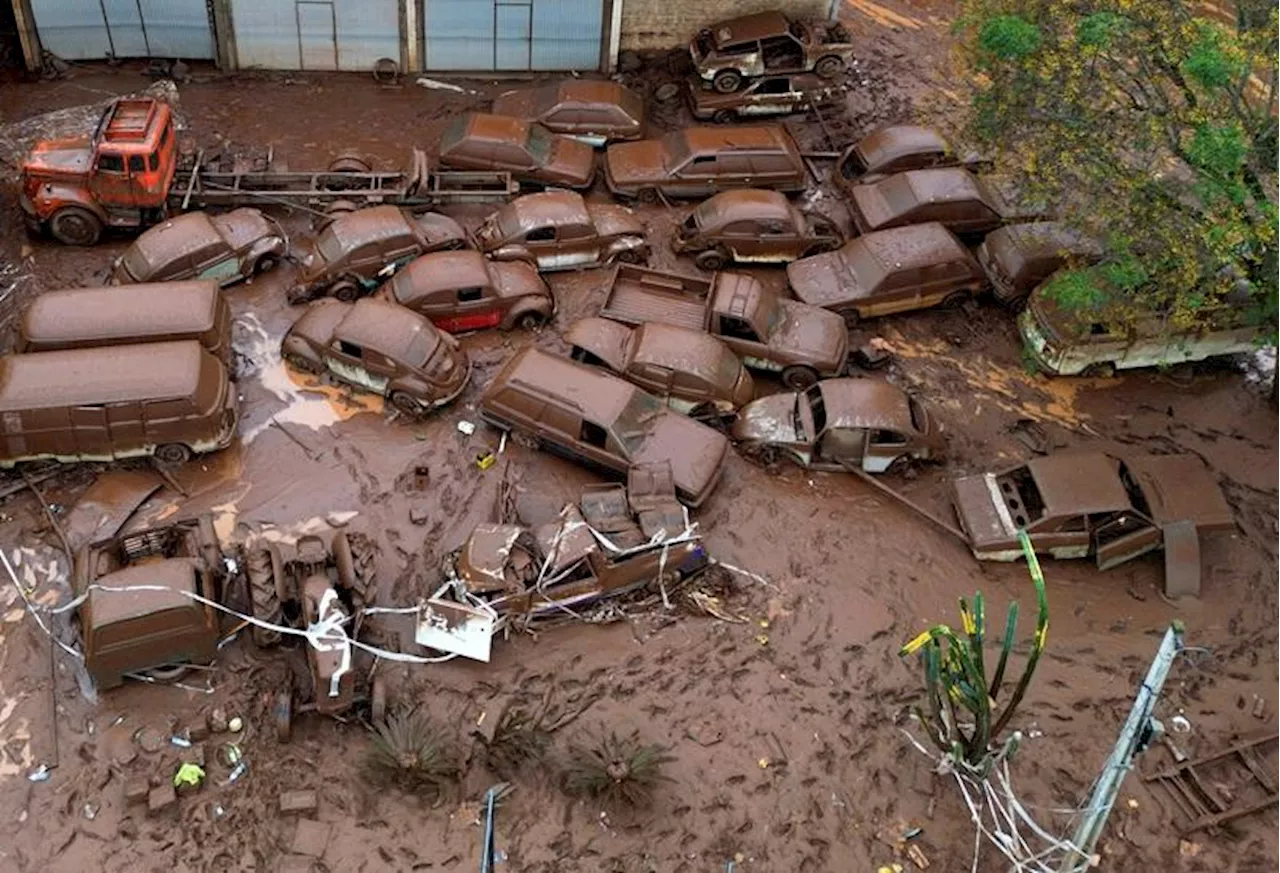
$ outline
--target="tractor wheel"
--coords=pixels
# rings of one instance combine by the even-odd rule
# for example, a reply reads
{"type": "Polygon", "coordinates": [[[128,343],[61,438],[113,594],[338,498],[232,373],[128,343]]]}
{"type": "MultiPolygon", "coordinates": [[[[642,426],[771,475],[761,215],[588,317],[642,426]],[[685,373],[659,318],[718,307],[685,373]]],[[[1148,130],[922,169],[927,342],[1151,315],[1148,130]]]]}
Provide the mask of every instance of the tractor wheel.
{"type": "Polygon", "coordinates": [[[352,591],[353,600],[357,608],[372,605],[377,595],[375,572],[376,551],[371,540],[365,535],[360,533],[340,534],[334,537],[333,550],[338,571],[340,584],[352,591]]]}
{"type": "Polygon", "coordinates": [[[49,221],[49,231],[56,240],[66,245],[83,246],[91,246],[98,242],[104,227],[100,219],[90,211],[82,207],[68,206],[57,211],[49,221]]]}
{"type": "MultiPolygon", "coordinates": [[[[272,553],[267,549],[254,549],[249,552],[246,559],[246,573],[251,603],[251,614],[256,619],[278,625],[282,620],[282,609],[274,570],[272,553]]],[[[282,635],[279,631],[254,624],[251,628],[251,634],[258,647],[270,647],[280,643],[282,635]]]]}

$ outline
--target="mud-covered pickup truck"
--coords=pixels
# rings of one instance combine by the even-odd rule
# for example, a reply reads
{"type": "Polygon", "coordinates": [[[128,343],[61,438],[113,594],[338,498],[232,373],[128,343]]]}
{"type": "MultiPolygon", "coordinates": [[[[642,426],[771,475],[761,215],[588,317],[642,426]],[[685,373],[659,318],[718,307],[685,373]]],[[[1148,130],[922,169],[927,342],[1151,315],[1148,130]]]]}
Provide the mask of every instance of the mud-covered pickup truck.
{"type": "Polygon", "coordinates": [[[753,276],[734,272],[719,272],[706,279],[622,265],[618,266],[609,286],[600,316],[631,325],[654,322],[705,331],[723,340],[751,368],[780,372],[782,381],[793,390],[803,390],[821,378],[839,375],[844,372],[849,338],[842,318],[826,310],[782,298],[762,286],[753,276]]]}
{"type": "Polygon", "coordinates": [[[769,74],[813,72],[824,79],[832,79],[842,74],[853,57],[853,46],[848,32],[839,24],[793,21],[779,11],[766,11],[717,23],[699,32],[690,45],[690,54],[698,76],[722,94],[738,91],[746,78],[769,74]]]}

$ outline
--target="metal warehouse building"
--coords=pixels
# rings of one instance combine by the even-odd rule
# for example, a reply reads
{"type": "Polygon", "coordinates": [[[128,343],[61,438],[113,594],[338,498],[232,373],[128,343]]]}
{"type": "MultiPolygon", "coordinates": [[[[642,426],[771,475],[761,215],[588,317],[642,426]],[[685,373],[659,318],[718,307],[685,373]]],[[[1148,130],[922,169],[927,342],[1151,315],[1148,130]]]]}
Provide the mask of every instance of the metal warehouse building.
{"type": "Polygon", "coordinates": [[[27,66],[38,69],[44,50],[67,60],[156,57],[214,61],[225,69],[327,70],[369,71],[380,58],[392,58],[403,71],[475,72],[581,70],[611,70],[621,49],[671,48],[687,41],[699,27],[715,20],[770,8],[781,8],[798,15],[826,16],[829,0],[550,0],[0,0],[12,3],[27,66]]]}

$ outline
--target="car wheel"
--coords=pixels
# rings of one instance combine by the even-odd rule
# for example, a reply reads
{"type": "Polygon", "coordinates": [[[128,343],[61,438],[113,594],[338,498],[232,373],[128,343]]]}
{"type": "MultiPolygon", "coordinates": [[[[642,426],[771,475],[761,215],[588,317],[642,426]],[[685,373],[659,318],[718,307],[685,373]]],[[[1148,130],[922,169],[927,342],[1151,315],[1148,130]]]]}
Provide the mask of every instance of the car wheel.
{"type": "Polygon", "coordinates": [[[907,455],[901,455],[893,459],[887,467],[885,472],[894,475],[908,475],[913,468],[913,463],[911,458],[907,455]]]}
{"type": "Polygon", "coordinates": [[[836,250],[840,247],[840,243],[834,239],[827,239],[814,244],[806,254],[806,257],[814,255],[828,253],[836,250]]]}
{"type": "MultiPolygon", "coordinates": [[[[279,624],[282,616],[281,603],[274,574],[271,554],[268,549],[256,549],[250,551],[246,557],[246,576],[249,590],[252,616],[256,619],[274,624],[279,624]]],[[[281,633],[276,630],[256,625],[251,625],[251,635],[256,645],[263,648],[277,645],[281,639],[281,633]]]]}
{"type": "Polygon", "coordinates": [[[953,310],[961,308],[970,298],[969,294],[962,292],[955,292],[946,296],[940,304],[943,309],[953,310]]]}
{"type": "Polygon", "coordinates": [[[741,87],[742,81],[742,76],[737,70],[723,70],[716,74],[713,79],[713,86],[715,90],[721,93],[732,93],[736,91],[741,87]]]}
{"type": "Polygon", "coordinates": [[[188,446],[178,443],[160,445],[155,451],[155,458],[161,463],[168,466],[177,466],[187,462],[192,457],[192,451],[188,446]]]}
{"type": "Polygon", "coordinates": [[[301,372],[312,374],[320,372],[319,368],[312,362],[299,355],[291,353],[282,354],[282,360],[289,366],[301,372]]]}
{"type": "Polygon", "coordinates": [[[516,320],[516,327],[521,330],[532,331],[538,329],[546,323],[546,316],[542,313],[535,310],[523,313],[516,320]]]}
{"type": "Polygon", "coordinates": [[[391,403],[396,409],[405,414],[411,416],[417,416],[422,415],[425,410],[422,404],[415,398],[404,392],[397,391],[392,393],[389,398],[391,403]]]}
{"type": "Polygon", "coordinates": [[[330,287],[329,292],[331,296],[344,303],[353,303],[359,298],[359,288],[357,284],[348,280],[341,280],[330,287]]]}
{"type": "Polygon", "coordinates": [[[786,387],[794,391],[802,391],[814,385],[818,380],[818,375],[815,370],[807,366],[789,366],[782,371],[781,380],[786,387]]]}
{"type": "Polygon", "coordinates": [[[699,269],[710,272],[718,271],[724,267],[727,259],[723,253],[716,249],[712,249],[699,253],[695,258],[695,264],[699,269]]]}
{"type": "Polygon", "coordinates": [[[615,260],[622,263],[634,265],[641,264],[645,259],[642,249],[628,249],[620,252],[615,256],[615,260]]]}
{"type": "Polygon", "coordinates": [[[49,223],[49,229],[52,236],[62,244],[78,246],[92,246],[99,240],[103,227],[102,223],[98,217],[88,210],[80,207],[71,206],[62,208],[55,213],[49,223]]]}
{"type": "Polygon", "coordinates": [[[638,192],[637,199],[644,204],[656,204],[660,201],[660,197],[658,189],[654,188],[643,188],[638,192]]]}
{"type": "Polygon", "coordinates": [[[277,256],[271,253],[267,253],[259,257],[255,262],[253,268],[253,272],[258,275],[266,273],[274,269],[278,264],[279,260],[277,256]]]}
{"type": "Polygon", "coordinates": [[[848,308],[839,312],[845,323],[847,328],[851,329],[857,326],[860,321],[859,311],[854,308],[848,308]]]}
{"type": "Polygon", "coordinates": [[[175,682],[186,674],[190,670],[190,665],[186,664],[175,664],[161,667],[142,671],[142,675],[146,676],[159,683],[170,683],[175,682]]]}
{"type": "Polygon", "coordinates": [[[1116,368],[1114,363],[1109,361],[1091,364],[1082,371],[1081,376],[1088,378],[1113,378],[1116,374],[1116,368]]]}
{"type": "Polygon", "coordinates": [[[763,467],[771,474],[775,474],[779,471],[781,452],[777,446],[765,444],[744,447],[743,454],[751,461],[763,467]]]}
{"type": "Polygon", "coordinates": [[[719,124],[725,124],[732,123],[736,118],[736,114],[733,110],[723,109],[715,112],[712,117],[712,122],[719,124]]]}
{"type": "Polygon", "coordinates": [[[819,77],[829,79],[839,76],[845,70],[845,63],[839,56],[825,56],[815,64],[814,71],[819,77]]]}

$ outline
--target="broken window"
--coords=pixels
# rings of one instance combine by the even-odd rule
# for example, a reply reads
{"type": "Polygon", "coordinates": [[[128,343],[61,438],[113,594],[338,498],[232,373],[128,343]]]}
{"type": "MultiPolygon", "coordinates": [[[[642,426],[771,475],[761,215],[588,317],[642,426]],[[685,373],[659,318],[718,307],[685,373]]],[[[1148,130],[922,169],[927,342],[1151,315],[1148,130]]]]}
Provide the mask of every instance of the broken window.
{"type": "Polygon", "coordinates": [[[530,230],[526,235],[526,242],[532,242],[555,241],[555,227],[542,227],[530,230]]]}
{"type": "Polygon", "coordinates": [[[464,288],[458,290],[457,295],[458,302],[463,303],[480,301],[483,297],[483,289],[476,287],[464,288]]]}
{"type": "Polygon", "coordinates": [[[724,336],[754,342],[760,342],[759,337],[752,325],[744,319],[727,316],[721,316],[721,332],[724,336]]]}
{"type": "Polygon", "coordinates": [[[608,435],[606,429],[592,422],[583,419],[581,427],[579,438],[581,442],[601,449],[605,448],[608,435]]]}

